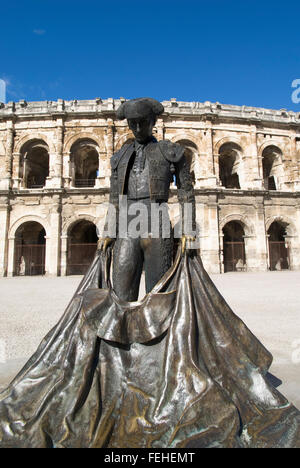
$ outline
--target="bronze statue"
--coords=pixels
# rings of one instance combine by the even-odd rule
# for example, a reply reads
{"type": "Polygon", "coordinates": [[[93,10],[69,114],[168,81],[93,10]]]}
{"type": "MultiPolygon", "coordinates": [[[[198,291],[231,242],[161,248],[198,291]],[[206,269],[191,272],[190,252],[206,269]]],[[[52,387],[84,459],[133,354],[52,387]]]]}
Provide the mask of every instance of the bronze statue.
{"type": "MultiPolygon", "coordinates": [[[[60,321],[43,340],[36,352],[6,390],[0,394],[0,448],[35,448],[300,448],[300,412],[277,391],[268,373],[273,357],[230,308],[204,269],[199,255],[189,255],[185,248],[186,236],[178,249],[175,261],[171,261],[171,244],[161,235],[154,239],[144,232],[139,237],[127,236],[119,230],[112,253],[112,238],[101,239],[95,258],[60,321]],[[136,301],[142,263],[145,262],[148,292],[141,301],[136,301]],[[110,281],[111,258],[114,254],[114,286],[110,281]],[[169,261],[158,262],[154,255],[165,256],[169,261]],[[121,277],[129,275],[132,285],[121,277]],[[151,253],[147,256],[147,242],[151,253]]],[[[168,142],[155,142],[151,137],[154,120],[161,107],[151,100],[138,100],[127,104],[130,112],[145,108],[146,102],[156,110],[150,118],[128,113],[124,104],[118,113],[119,118],[129,116],[129,123],[136,136],[136,142],[123,148],[112,157],[111,202],[120,208],[117,195],[133,196],[147,206],[152,198],[159,202],[166,201],[173,167],[177,180],[179,202],[188,201],[195,207],[190,177],[180,148],[168,142]],[[156,164],[162,165],[156,172],[156,164]]]]}
{"type": "MultiPolygon", "coordinates": [[[[184,148],[167,140],[158,142],[152,135],[153,128],[156,122],[157,116],[163,113],[164,109],[160,102],[150,98],[140,98],[124,102],[117,111],[117,119],[127,119],[128,125],[135,137],[135,142],[124,145],[111,159],[110,201],[115,207],[118,215],[120,210],[119,201],[120,196],[127,195],[127,210],[139,201],[146,209],[148,228],[142,235],[134,238],[125,232],[120,233],[121,226],[117,225],[117,234],[116,239],[109,237],[101,239],[99,243],[100,249],[106,250],[107,246],[114,242],[113,281],[114,288],[118,296],[123,300],[134,301],[138,298],[140,279],[143,267],[145,271],[146,293],[150,292],[154,286],[172,265],[173,257],[173,236],[171,226],[164,237],[162,226],[158,237],[153,238],[151,226],[151,204],[155,203],[160,205],[168,202],[170,184],[175,176],[181,210],[184,215],[185,204],[191,204],[191,221],[188,232],[183,219],[183,232],[181,243],[184,251],[187,240],[195,239],[192,233],[195,229],[195,200],[192,180],[187,161],[184,155],[184,148]]],[[[127,231],[130,216],[123,230],[127,231]]]]}

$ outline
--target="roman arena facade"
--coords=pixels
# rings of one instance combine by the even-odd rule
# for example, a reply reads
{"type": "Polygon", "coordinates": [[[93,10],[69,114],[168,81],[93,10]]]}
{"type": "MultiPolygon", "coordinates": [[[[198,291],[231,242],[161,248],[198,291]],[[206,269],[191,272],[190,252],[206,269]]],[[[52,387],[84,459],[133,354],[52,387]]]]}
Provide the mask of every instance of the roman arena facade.
{"type": "MultiPolygon", "coordinates": [[[[115,111],[123,100],[99,99],[84,101],[11,102],[0,107],[0,276],[27,275],[67,275],[84,273],[95,252],[97,239],[96,226],[105,218],[109,192],[110,156],[132,137],[126,122],[116,120],[115,111]]],[[[207,271],[213,273],[232,271],[259,271],[287,269],[300,270],[300,114],[283,110],[272,110],[207,102],[182,102],[172,99],[164,102],[165,112],[156,122],[155,133],[157,139],[166,139],[183,144],[194,180],[196,200],[196,211],[200,253],[207,271]]],[[[179,208],[176,195],[176,187],[172,185],[169,203],[171,218],[174,226],[179,218],[179,208]]]]}

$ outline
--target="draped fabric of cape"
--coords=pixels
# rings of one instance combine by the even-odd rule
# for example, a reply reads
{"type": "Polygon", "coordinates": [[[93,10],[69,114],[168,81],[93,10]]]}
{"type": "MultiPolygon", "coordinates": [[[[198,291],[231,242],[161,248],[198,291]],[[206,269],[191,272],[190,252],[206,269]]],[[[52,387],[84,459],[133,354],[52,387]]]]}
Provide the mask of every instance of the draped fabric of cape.
{"type": "Polygon", "coordinates": [[[154,288],[142,301],[129,303],[120,301],[109,284],[111,256],[109,251],[105,257],[98,253],[60,321],[44,339],[36,352],[8,388],[0,396],[0,447],[39,448],[105,448],[218,447],[222,448],[257,447],[300,447],[300,413],[268,381],[267,372],[272,360],[271,355],[229,307],[205,271],[199,257],[178,254],[172,267],[154,288]]]}

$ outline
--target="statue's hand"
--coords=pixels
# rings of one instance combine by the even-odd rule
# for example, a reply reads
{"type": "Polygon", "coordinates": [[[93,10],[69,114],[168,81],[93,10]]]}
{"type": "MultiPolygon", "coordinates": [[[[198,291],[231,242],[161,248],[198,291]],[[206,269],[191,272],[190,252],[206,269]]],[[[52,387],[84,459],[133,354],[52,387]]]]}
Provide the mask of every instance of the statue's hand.
{"type": "Polygon", "coordinates": [[[189,246],[190,242],[194,241],[197,239],[193,236],[187,235],[183,235],[181,238],[181,251],[182,255],[184,254],[186,250],[190,248],[189,246]]]}
{"type": "Polygon", "coordinates": [[[100,238],[98,241],[97,246],[97,250],[99,250],[105,253],[108,247],[113,243],[115,239],[107,237],[103,238],[100,238]]]}

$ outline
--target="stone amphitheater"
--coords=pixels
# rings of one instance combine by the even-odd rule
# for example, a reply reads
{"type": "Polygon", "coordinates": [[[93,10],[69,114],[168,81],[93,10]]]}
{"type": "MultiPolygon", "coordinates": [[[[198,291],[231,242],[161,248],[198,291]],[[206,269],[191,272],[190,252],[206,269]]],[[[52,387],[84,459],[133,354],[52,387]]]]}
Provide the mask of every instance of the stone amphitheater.
{"type": "MultiPolygon", "coordinates": [[[[97,99],[91,100],[29,102],[23,101],[0,104],[0,276],[37,275],[60,276],[84,273],[95,252],[97,240],[96,226],[105,216],[109,190],[111,155],[133,137],[124,121],[116,121],[116,110],[124,99],[97,99]]],[[[166,111],[157,121],[154,134],[158,140],[167,139],[184,146],[195,186],[197,223],[199,231],[199,246],[204,265],[210,274],[237,271],[300,270],[300,115],[283,109],[275,110],[206,102],[182,102],[172,99],[162,102],[166,111]]],[[[169,210],[172,221],[175,225],[179,218],[179,208],[176,195],[176,187],[174,183],[170,190],[169,210]]]]}

